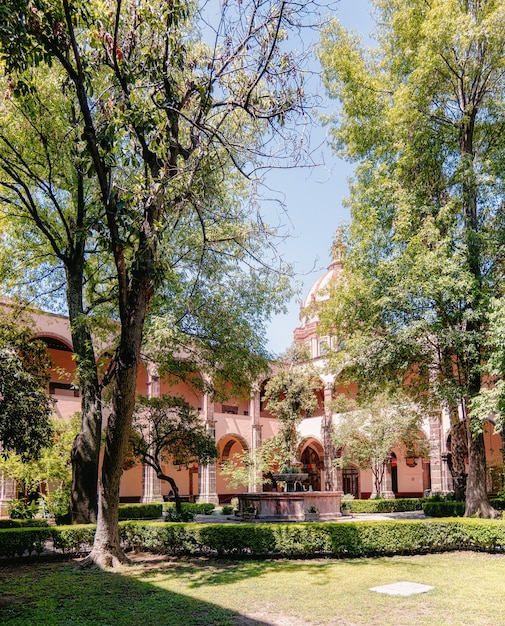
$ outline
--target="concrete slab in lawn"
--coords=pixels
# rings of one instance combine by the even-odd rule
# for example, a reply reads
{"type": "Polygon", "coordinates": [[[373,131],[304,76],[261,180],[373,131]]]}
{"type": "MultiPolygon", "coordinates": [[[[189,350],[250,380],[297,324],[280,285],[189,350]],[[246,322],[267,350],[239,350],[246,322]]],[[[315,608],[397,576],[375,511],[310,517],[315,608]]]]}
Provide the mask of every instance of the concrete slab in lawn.
{"type": "Polygon", "coordinates": [[[435,587],[404,581],[386,585],[370,588],[371,591],[390,595],[407,596],[426,592],[433,589],[435,587]]]}

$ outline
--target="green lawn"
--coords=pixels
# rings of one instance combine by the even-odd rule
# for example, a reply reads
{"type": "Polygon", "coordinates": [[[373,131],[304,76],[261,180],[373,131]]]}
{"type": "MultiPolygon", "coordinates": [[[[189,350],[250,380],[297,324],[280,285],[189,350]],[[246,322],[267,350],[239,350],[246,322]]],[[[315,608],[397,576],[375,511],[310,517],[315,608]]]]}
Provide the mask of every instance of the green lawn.
{"type": "Polygon", "coordinates": [[[502,587],[505,574],[505,556],[476,553],[449,553],[440,555],[353,560],[245,561],[186,560],[162,559],[139,561],[130,567],[118,571],[80,570],[71,562],[22,563],[15,566],[0,565],[0,624],[31,626],[35,625],[188,626],[266,626],[353,625],[376,626],[395,625],[505,625],[505,594],[502,587]],[[431,592],[409,597],[393,597],[371,592],[368,588],[398,581],[415,582],[435,586],[431,592]]]}

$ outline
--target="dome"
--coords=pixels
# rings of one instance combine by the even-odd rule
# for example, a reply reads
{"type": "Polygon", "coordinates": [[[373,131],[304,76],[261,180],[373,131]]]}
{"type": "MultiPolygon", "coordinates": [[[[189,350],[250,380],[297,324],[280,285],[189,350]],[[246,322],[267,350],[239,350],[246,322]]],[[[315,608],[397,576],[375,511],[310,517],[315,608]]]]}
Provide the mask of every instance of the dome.
{"type": "Polygon", "coordinates": [[[322,302],[329,298],[329,287],[333,280],[338,276],[341,271],[345,252],[345,247],[342,241],[341,229],[338,229],[336,234],[335,241],[332,247],[332,261],[325,274],[318,278],[309,290],[300,308],[300,319],[302,326],[312,323],[317,322],[318,319],[317,310],[313,309],[309,311],[308,307],[318,302],[322,302]]]}

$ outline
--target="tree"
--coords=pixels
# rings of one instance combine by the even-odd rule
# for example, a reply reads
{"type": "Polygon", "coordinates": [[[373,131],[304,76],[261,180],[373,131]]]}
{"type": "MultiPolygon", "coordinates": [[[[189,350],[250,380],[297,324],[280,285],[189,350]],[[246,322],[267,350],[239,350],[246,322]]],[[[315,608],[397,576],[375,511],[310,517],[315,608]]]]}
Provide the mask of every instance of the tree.
{"type": "Polygon", "coordinates": [[[402,405],[394,402],[391,398],[378,397],[367,407],[357,408],[349,413],[341,414],[338,421],[335,425],[333,435],[334,445],[343,452],[336,460],[339,467],[344,468],[351,463],[355,463],[362,469],[371,469],[374,481],[374,492],[378,498],[383,494],[384,476],[387,466],[391,459],[391,453],[394,447],[401,445],[405,446],[408,456],[423,456],[426,452],[423,440],[419,434],[422,415],[417,408],[410,404],[402,405]]]}
{"type": "MultiPolygon", "coordinates": [[[[107,423],[95,542],[87,563],[110,565],[126,560],[120,548],[117,522],[119,485],[135,403],[135,386],[146,318],[156,293],[180,297],[179,283],[189,276],[197,287],[202,270],[217,255],[233,260],[235,265],[257,275],[268,271],[269,258],[258,254],[276,234],[244,199],[255,190],[244,185],[249,179],[256,185],[262,169],[293,155],[299,158],[300,146],[296,125],[304,114],[303,61],[307,53],[291,53],[286,42],[288,32],[295,36],[308,14],[310,3],[252,1],[249,6],[224,3],[218,22],[194,5],[153,0],[147,4],[118,0],[107,10],[100,2],[39,1],[36,6],[26,0],[9,0],[2,8],[0,31],[0,54],[9,76],[25,78],[27,70],[55,68],[60,88],[74,102],[80,147],[86,156],[87,174],[93,181],[90,200],[97,209],[95,218],[86,226],[94,232],[102,256],[94,261],[95,281],[101,293],[113,296],[115,318],[118,326],[118,340],[111,366],[111,412],[107,423]],[[203,23],[213,42],[208,46],[195,35],[203,23]]],[[[222,274],[209,270],[208,279],[217,284],[222,274]]]]}
{"type": "Polygon", "coordinates": [[[19,454],[11,453],[5,457],[0,457],[0,470],[6,476],[15,480],[18,487],[18,491],[22,491],[25,500],[36,496],[38,500],[42,497],[44,510],[51,515],[68,520],[69,508],[69,495],[72,481],[71,460],[72,445],[75,439],[78,423],[77,418],[69,423],[53,418],[51,422],[52,430],[52,436],[36,459],[23,460],[19,454]]]}
{"type": "Polygon", "coordinates": [[[295,462],[296,446],[298,439],[297,427],[304,418],[310,416],[318,407],[318,400],[315,392],[320,388],[321,384],[316,372],[312,366],[307,363],[307,354],[301,347],[293,347],[278,363],[278,368],[274,375],[269,379],[266,385],[263,399],[267,401],[267,410],[280,421],[279,430],[272,445],[280,448],[276,456],[282,460],[281,472],[284,467],[288,468],[295,462]]]}
{"type": "Polygon", "coordinates": [[[68,313],[73,347],[76,358],[76,383],[79,387],[81,400],[81,428],[75,439],[72,455],[73,477],[70,507],[74,524],[96,522],[98,468],[101,440],[102,420],[101,386],[98,375],[92,331],[97,332],[97,312],[95,306],[93,318],[89,315],[97,278],[93,263],[85,261],[96,247],[91,229],[96,217],[93,195],[94,180],[87,174],[92,163],[85,151],[79,127],[75,101],[62,88],[63,76],[54,70],[39,67],[0,78],[6,96],[0,104],[0,201],[3,238],[1,260],[2,285],[5,292],[14,293],[29,302],[36,300],[52,310],[61,309],[68,313]],[[63,292],[65,305],[61,306],[57,296],[63,292]]]}
{"type": "Polygon", "coordinates": [[[150,466],[156,473],[158,479],[168,481],[174,493],[177,514],[182,512],[179,490],[174,478],[165,471],[164,464],[175,462],[188,465],[194,462],[207,463],[217,458],[218,454],[214,439],[207,433],[198,413],[185,402],[184,398],[166,395],[159,398],[140,397],[138,407],[135,412],[130,440],[133,456],[143,464],[150,466]]]}
{"type": "Polygon", "coordinates": [[[324,320],[345,343],[346,375],[356,374],[367,389],[405,385],[431,406],[445,402],[455,422],[461,419],[469,435],[469,468],[465,515],[493,516],[486,494],[486,471],[482,421],[468,410],[481,389],[487,312],[491,293],[501,296],[500,279],[502,271],[500,252],[503,239],[503,144],[500,140],[503,119],[505,17],[501,1],[469,2],[457,0],[414,1],[407,4],[394,0],[377,0],[377,52],[368,52],[336,22],[323,34],[321,56],[328,93],[339,100],[342,106],[331,122],[334,146],[358,164],[349,202],[352,214],[346,275],[332,297],[324,320]]]}
{"type": "Polygon", "coordinates": [[[50,442],[52,434],[51,420],[53,405],[46,392],[50,360],[45,346],[41,341],[32,341],[32,334],[28,328],[19,326],[15,320],[10,320],[7,315],[0,323],[0,440],[2,453],[5,457],[12,453],[19,455],[21,462],[26,462],[33,458],[37,459],[46,445],[50,442]]]}

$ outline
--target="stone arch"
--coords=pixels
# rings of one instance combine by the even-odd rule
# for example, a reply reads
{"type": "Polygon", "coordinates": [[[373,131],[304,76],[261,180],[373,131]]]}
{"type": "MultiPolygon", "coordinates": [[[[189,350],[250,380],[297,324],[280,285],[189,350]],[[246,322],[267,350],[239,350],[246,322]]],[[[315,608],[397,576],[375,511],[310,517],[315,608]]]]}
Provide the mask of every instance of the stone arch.
{"type": "Polygon", "coordinates": [[[323,446],[319,440],[313,437],[306,437],[299,445],[297,451],[297,457],[302,464],[302,471],[308,474],[308,480],[307,489],[314,491],[321,491],[322,479],[322,471],[324,468],[324,450],[323,446]]]}

